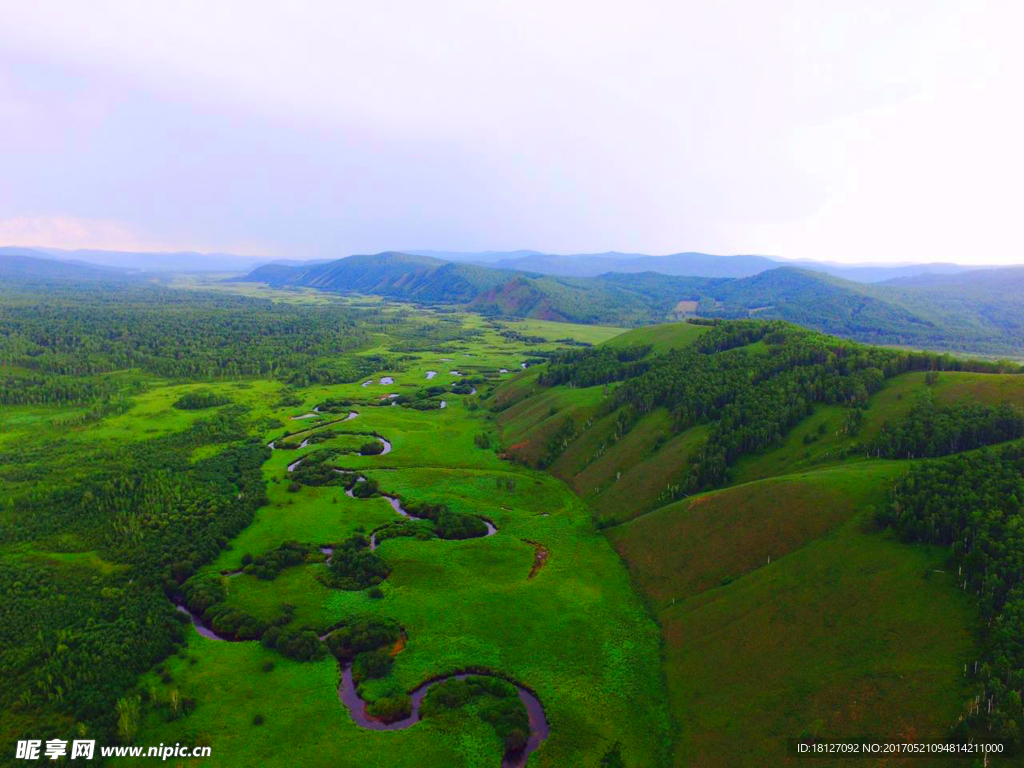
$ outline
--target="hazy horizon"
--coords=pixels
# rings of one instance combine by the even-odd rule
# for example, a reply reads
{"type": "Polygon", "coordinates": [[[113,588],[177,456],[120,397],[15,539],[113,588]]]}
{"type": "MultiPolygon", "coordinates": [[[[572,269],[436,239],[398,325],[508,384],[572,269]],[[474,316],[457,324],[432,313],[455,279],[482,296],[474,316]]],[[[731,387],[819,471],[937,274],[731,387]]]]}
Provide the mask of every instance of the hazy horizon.
{"type": "Polygon", "coordinates": [[[253,261],[330,259],[417,243],[416,250],[497,251],[755,254],[784,260],[991,265],[1024,263],[1017,235],[1024,169],[1024,109],[1016,81],[1024,56],[1014,37],[1024,19],[1024,5],[997,3],[750,3],[518,3],[514,5],[397,2],[384,7],[327,2],[142,5],[123,2],[23,4],[0,0],[6,22],[0,30],[0,102],[6,163],[0,190],[0,245],[78,249],[218,252],[252,256],[253,261]]]}
{"type": "MultiPolygon", "coordinates": [[[[605,256],[625,259],[638,258],[660,258],[690,253],[720,257],[759,257],[781,262],[805,263],[810,261],[849,268],[864,267],[899,267],[952,262],[898,260],[888,261],[842,261],[823,259],[816,260],[791,258],[774,254],[731,254],[727,253],[711,254],[686,250],[679,250],[666,253],[642,253],[634,251],[597,251],[585,253],[557,253],[526,248],[503,250],[461,251],[432,248],[386,248],[375,253],[387,253],[428,254],[444,260],[451,254],[467,257],[478,255],[506,255],[512,258],[522,254],[537,254],[546,256],[569,257],[605,256]]],[[[374,255],[352,253],[334,257],[295,258],[291,257],[223,252],[205,252],[192,249],[180,249],[172,251],[132,250],[93,248],[62,248],[46,245],[14,245],[0,242],[0,249],[8,248],[36,251],[46,256],[52,256],[58,251],[63,258],[93,263],[103,266],[115,265],[116,260],[98,258],[90,259],[93,253],[127,254],[140,254],[171,257],[185,255],[227,257],[225,261],[235,261],[234,269],[241,269],[260,264],[282,261],[296,262],[329,261],[362,255],[374,255]]],[[[984,268],[1024,266],[1024,263],[982,264],[957,263],[961,266],[984,268]]],[[[210,271],[222,271],[230,268],[225,265],[211,267],[210,271]]],[[[182,268],[181,271],[195,271],[190,268],[182,268]]]]}

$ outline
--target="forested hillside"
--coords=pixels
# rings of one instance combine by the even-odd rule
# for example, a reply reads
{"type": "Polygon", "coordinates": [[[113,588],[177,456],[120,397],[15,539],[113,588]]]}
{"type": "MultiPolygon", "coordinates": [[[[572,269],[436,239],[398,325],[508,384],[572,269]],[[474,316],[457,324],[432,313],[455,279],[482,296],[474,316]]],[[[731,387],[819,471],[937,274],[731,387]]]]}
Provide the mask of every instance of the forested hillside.
{"type": "Polygon", "coordinates": [[[590,506],[662,624],[671,706],[682,735],[675,748],[675,765],[692,765],[711,750],[737,764],[776,764],[782,758],[771,740],[778,733],[887,737],[896,729],[942,738],[994,734],[1017,746],[1021,714],[1014,681],[1024,672],[1024,658],[1007,639],[1020,633],[1014,618],[1019,576],[1011,564],[1021,557],[1015,537],[1024,482],[1014,442],[1024,438],[1024,375],[1018,365],[867,346],[775,321],[742,320],[677,324],[638,329],[596,348],[563,350],[499,388],[493,403],[507,453],[564,479],[590,506]],[[767,688],[750,684],[765,669],[779,670],[767,688]],[[911,549],[883,529],[891,524],[903,541],[931,545],[911,549]],[[942,478],[960,475],[946,495],[942,478]]]}
{"type": "Polygon", "coordinates": [[[462,304],[484,313],[570,322],[614,324],[625,322],[641,324],[653,321],[667,313],[676,304],[679,291],[690,293],[690,286],[707,284],[705,279],[672,278],[668,287],[648,276],[640,276],[621,285],[616,281],[546,277],[535,273],[516,272],[399,253],[354,256],[313,267],[287,267],[268,265],[253,271],[243,280],[279,286],[303,286],[338,292],[355,292],[393,297],[431,304],[462,304]]]}
{"type": "Polygon", "coordinates": [[[360,255],[308,267],[285,267],[270,265],[259,268],[244,279],[251,281],[299,285],[334,291],[351,291],[369,294],[398,297],[426,302],[457,303],[469,302],[479,294],[516,277],[517,273],[448,262],[428,257],[389,252],[372,255],[360,255]]]}
{"type": "MultiPolygon", "coordinates": [[[[650,347],[640,345],[564,351],[555,355],[537,381],[542,386],[563,385],[582,388],[621,382],[595,417],[616,413],[616,434],[624,435],[642,418],[659,407],[668,410],[671,420],[670,437],[707,422],[711,426],[702,448],[689,460],[689,473],[672,493],[684,494],[719,486],[728,479],[730,468],[740,458],[775,444],[819,405],[838,405],[846,408],[843,430],[856,432],[870,396],[882,388],[886,379],[911,371],[952,370],[1003,372],[1009,368],[1005,364],[960,360],[946,356],[864,346],[811,332],[780,322],[736,321],[717,325],[684,348],[649,357],[650,347]]],[[[1018,435],[1021,427],[1013,411],[992,413],[992,426],[985,428],[986,413],[972,412],[970,418],[959,416],[966,448],[983,441],[998,442],[1018,435]]],[[[555,460],[562,448],[555,443],[543,458],[548,464],[555,460]]],[[[887,453],[899,452],[899,438],[885,448],[887,453]]],[[[924,410],[914,410],[908,418],[925,419],[924,410]]],[[[948,446],[937,445],[928,450],[949,452],[948,446]]],[[[865,446],[864,451],[880,452],[882,447],[865,446]]]]}
{"type": "Polygon", "coordinates": [[[952,263],[889,264],[879,263],[844,264],[826,261],[806,260],[795,261],[756,255],[718,255],[696,252],[686,252],[663,255],[613,252],[559,255],[534,251],[480,252],[408,251],[411,253],[449,260],[559,276],[585,277],[614,273],[656,272],[663,275],[720,278],[747,277],[781,267],[796,267],[864,283],[873,283],[896,279],[929,275],[955,275],[971,271],[976,268],[952,263]]]}

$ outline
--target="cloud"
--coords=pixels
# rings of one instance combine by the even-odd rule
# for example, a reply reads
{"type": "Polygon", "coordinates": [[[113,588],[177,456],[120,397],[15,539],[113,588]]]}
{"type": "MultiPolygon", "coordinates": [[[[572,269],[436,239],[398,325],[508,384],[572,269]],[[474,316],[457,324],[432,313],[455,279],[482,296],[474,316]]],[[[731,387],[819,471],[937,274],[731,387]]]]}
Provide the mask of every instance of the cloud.
{"type": "Polygon", "coordinates": [[[788,0],[725,3],[587,0],[488,3],[400,0],[383,4],[300,0],[286,5],[248,0],[154,4],[52,1],[11,4],[0,30],[0,122],[3,126],[4,171],[0,181],[0,219],[19,237],[158,245],[216,243],[219,249],[326,258],[403,246],[454,250],[533,248],[558,252],[706,250],[854,260],[1020,261],[1017,218],[1022,204],[1024,106],[1016,94],[1024,53],[1015,36],[1024,21],[1024,3],[869,0],[853,3],[788,0]]]}
{"type": "Polygon", "coordinates": [[[181,243],[171,243],[150,237],[121,221],[50,215],[52,216],[21,216],[0,220],[0,245],[29,247],[33,246],[69,249],[86,249],[144,251],[163,251],[184,249],[181,243]]]}

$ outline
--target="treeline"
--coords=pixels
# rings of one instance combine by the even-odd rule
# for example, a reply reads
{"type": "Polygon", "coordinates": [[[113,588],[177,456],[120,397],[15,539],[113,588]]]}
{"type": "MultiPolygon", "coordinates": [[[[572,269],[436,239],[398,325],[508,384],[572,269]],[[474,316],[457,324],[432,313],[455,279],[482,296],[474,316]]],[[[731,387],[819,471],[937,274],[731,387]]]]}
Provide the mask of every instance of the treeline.
{"type": "Polygon", "coordinates": [[[885,422],[879,435],[870,443],[869,454],[889,458],[918,458],[943,456],[1024,437],[1024,412],[1006,403],[995,406],[960,402],[947,405],[938,405],[930,390],[926,390],[905,417],[896,423],[885,422]]]}
{"type": "Polygon", "coordinates": [[[201,389],[188,392],[176,400],[172,406],[180,410],[200,410],[225,405],[231,402],[230,398],[226,396],[207,389],[201,389]]]}
{"type": "Polygon", "coordinates": [[[111,398],[117,395],[120,390],[118,382],[107,377],[96,376],[82,377],[32,374],[24,376],[6,376],[0,379],[0,405],[80,405],[111,398]]]}
{"type": "Polygon", "coordinates": [[[984,649],[981,664],[968,664],[967,671],[978,687],[959,730],[964,737],[975,727],[1019,749],[1024,718],[1021,695],[1024,684],[1024,478],[1024,446],[1014,445],[995,452],[986,448],[977,453],[921,463],[911,467],[907,475],[895,484],[888,505],[877,513],[879,523],[893,527],[904,541],[948,546],[951,571],[955,569],[958,586],[975,596],[981,613],[981,637],[984,649]]]}
{"type": "Polygon", "coordinates": [[[548,367],[541,376],[539,381],[542,386],[555,386],[565,384],[576,387],[585,387],[614,382],[637,376],[645,372],[649,367],[649,363],[641,361],[653,349],[651,344],[635,344],[623,347],[598,346],[557,351],[551,355],[548,367]]]}

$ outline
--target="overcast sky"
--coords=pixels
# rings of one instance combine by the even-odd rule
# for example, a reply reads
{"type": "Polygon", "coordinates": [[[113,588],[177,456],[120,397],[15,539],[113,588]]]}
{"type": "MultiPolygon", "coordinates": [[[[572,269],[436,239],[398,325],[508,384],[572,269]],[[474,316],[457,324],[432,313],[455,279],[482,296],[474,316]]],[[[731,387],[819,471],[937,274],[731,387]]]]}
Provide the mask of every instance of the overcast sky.
{"type": "Polygon", "coordinates": [[[221,250],[293,258],[334,257],[389,249],[599,251],[754,253],[845,261],[1024,262],[1020,230],[1024,203],[1023,2],[848,0],[713,2],[510,0],[336,2],[100,2],[0,1],[0,243],[60,247],[221,250]]]}

